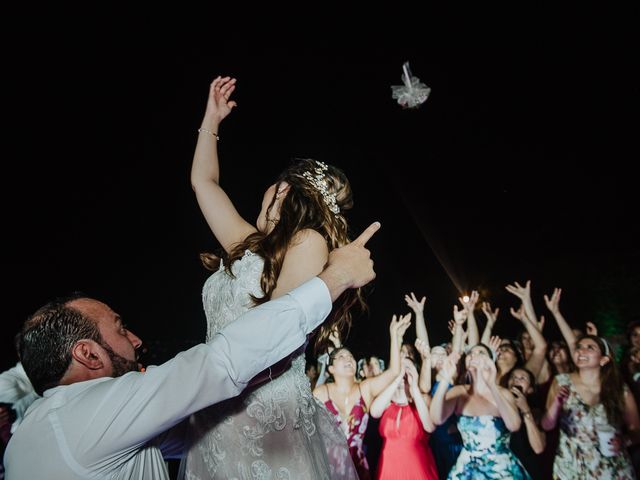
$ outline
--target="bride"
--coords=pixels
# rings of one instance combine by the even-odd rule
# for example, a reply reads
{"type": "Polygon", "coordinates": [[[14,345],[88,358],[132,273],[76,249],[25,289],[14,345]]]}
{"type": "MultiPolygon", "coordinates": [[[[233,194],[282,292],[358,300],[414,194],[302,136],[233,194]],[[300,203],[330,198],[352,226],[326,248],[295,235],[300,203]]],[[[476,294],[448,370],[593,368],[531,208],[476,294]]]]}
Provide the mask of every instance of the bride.
{"type": "MultiPolygon", "coordinates": [[[[206,253],[202,256],[205,266],[215,271],[203,285],[203,300],[207,321],[207,340],[249,308],[285,294],[321,272],[331,250],[349,242],[344,211],[352,207],[352,195],[349,183],[343,172],[332,166],[310,159],[296,160],[265,192],[255,227],[243,219],[219,184],[219,166],[217,148],[219,124],[237,104],[230,97],[236,86],[236,79],[216,77],[210,87],[209,96],[192,164],[191,181],[200,208],[213,233],[225,252],[222,260],[206,253]]],[[[189,450],[181,465],[181,479],[357,479],[344,436],[326,410],[313,397],[305,370],[304,345],[287,362],[262,373],[242,395],[192,416],[189,427],[189,450]]],[[[358,291],[351,291],[337,302],[331,317],[320,329],[319,340],[327,339],[333,327],[342,328],[350,322],[349,307],[362,299],[358,291]]]]}

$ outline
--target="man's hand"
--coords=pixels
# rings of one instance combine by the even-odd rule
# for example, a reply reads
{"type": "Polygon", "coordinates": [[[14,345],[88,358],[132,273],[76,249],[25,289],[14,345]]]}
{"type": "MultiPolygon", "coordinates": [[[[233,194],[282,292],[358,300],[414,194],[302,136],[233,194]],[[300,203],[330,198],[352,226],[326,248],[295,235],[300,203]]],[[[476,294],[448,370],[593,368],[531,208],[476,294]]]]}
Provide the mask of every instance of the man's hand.
{"type": "Polygon", "coordinates": [[[365,285],[374,279],[376,275],[373,269],[373,261],[370,257],[370,251],[364,247],[369,240],[381,226],[379,222],[374,222],[357,238],[352,242],[342,247],[335,249],[330,252],[327,265],[319,277],[324,281],[328,288],[333,302],[346,290],[350,288],[358,288],[365,285]]]}

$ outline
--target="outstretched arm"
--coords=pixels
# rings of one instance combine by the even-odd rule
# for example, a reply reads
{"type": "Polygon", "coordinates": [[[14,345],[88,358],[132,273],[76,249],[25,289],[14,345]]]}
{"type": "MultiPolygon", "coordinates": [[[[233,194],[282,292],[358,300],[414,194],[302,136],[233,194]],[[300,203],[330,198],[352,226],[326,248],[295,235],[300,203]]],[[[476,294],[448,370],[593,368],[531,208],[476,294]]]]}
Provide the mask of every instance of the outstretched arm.
{"type": "Polygon", "coordinates": [[[546,441],[544,432],[541,431],[536,422],[536,418],[534,417],[525,395],[521,390],[514,386],[510,391],[513,395],[515,399],[515,403],[524,420],[523,422],[526,429],[527,436],[532,450],[537,454],[541,454],[545,448],[546,441]]]}
{"type": "Polygon", "coordinates": [[[398,387],[404,380],[404,371],[401,372],[373,401],[370,408],[370,415],[374,418],[380,418],[389,405],[394,394],[398,387]]]}
{"type": "Polygon", "coordinates": [[[426,394],[429,394],[431,390],[431,383],[432,367],[430,350],[426,344],[419,339],[416,339],[415,346],[420,355],[421,355],[422,361],[418,384],[421,391],[426,394]]]}
{"type": "Polygon", "coordinates": [[[492,310],[490,303],[484,301],[482,305],[482,310],[486,317],[487,321],[480,342],[486,345],[489,345],[491,338],[492,332],[499,313],[499,308],[492,310]]]}
{"type": "Polygon", "coordinates": [[[243,241],[248,235],[256,231],[254,227],[243,219],[239,214],[225,192],[219,185],[219,166],[217,146],[220,123],[231,111],[237,103],[229,99],[235,88],[236,79],[228,77],[217,77],[210,85],[209,95],[204,117],[202,121],[191,169],[191,185],[195,192],[199,206],[212,232],[226,252],[230,251],[236,243],[243,241]]]}
{"type": "Polygon", "coordinates": [[[466,309],[458,310],[457,305],[454,305],[453,310],[453,327],[452,350],[462,354],[464,349],[464,345],[465,339],[468,335],[468,329],[466,332],[464,329],[464,324],[466,321],[468,313],[466,309]]]}
{"type": "Polygon", "coordinates": [[[475,308],[479,298],[479,293],[474,290],[469,297],[469,300],[465,303],[461,297],[459,300],[462,305],[467,312],[467,335],[468,333],[467,342],[470,348],[478,344],[480,340],[479,332],[474,313],[475,308]]]}
{"type": "Polygon", "coordinates": [[[431,417],[425,396],[420,390],[418,383],[418,373],[413,363],[407,359],[405,368],[411,396],[413,400],[424,430],[428,432],[433,432],[435,429],[435,425],[431,418],[431,417]]]}
{"type": "Polygon", "coordinates": [[[439,375],[441,379],[431,402],[430,411],[431,418],[435,425],[440,425],[444,423],[455,410],[457,399],[464,390],[464,386],[455,386],[449,389],[452,384],[457,373],[457,364],[460,358],[460,354],[454,350],[445,360],[439,375]]]}
{"type": "MultiPolygon", "coordinates": [[[[524,366],[533,373],[534,378],[538,378],[544,364],[546,358],[547,344],[541,332],[533,321],[530,320],[526,312],[526,307],[522,306],[518,311],[512,308],[510,310],[511,315],[518,319],[529,334],[534,345],[531,355],[524,366]]],[[[539,324],[544,325],[544,320],[539,324]]]]}
{"type": "Polygon", "coordinates": [[[413,311],[415,316],[416,338],[420,340],[426,344],[428,349],[430,347],[429,339],[424,316],[424,308],[426,297],[423,296],[419,302],[412,291],[411,294],[404,297],[407,304],[413,311]]]}
{"type": "Polygon", "coordinates": [[[364,399],[367,406],[371,405],[372,401],[401,373],[401,367],[400,346],[402,343],[403,336],[411,322],[411,313],[400,317],[393,315],[390,327],[390,357],[389,368],[377,376],[365,379],[360,384],[364,399]]]}
{"type": "Polygon", "coordinates": [[[576,337],[571,328],[561,313],[559,307],[559,303],[561,296],[562,289],[556,287],[550,299],[547,295],[544,295],[544,299],[547,307],[552,314],[569,348],[572,357],[575,350],[576,337]]]}
{"type": "Polygon", "coordinates": [[[512,432],[519,430],[521,423],[521,419],[517,409],[513,395],[507,390],[499,386],[496,382],[497,370],[494,361],[488,357],[484,357],[480,366],[481,370],[477,380],[479,383],[484,382],[493,396],[496,406],[507,428],[512,432]]]}
{"type": "Polygon", "coordinates": [[[546,410],[541,421],[541,426],[546,432],[554,429],[558,423],[564,402],[568,397],[570,393],[568,386],[561,386],[557,383],[557,379],[554,378],[549,390],[546,403],[546,410]]]}

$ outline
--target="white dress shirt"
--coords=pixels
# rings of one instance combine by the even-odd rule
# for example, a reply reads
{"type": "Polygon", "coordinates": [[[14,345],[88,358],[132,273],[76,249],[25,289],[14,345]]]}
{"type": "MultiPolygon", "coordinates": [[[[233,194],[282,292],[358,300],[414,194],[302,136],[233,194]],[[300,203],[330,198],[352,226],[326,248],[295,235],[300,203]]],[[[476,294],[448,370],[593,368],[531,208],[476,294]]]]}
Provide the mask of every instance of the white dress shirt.
{"type": "Polygon", "coordinates": [[[15,366],[1,373],[0,374],[0,402],[9,403],[11,404],[16,413],[16,419],[11,427],[11,433],[15,432],[16,428],[20,423],[27,409],[38,397],[20,361],[15,366]]]}
{"type": "Polygon", "coordinates": [[[160,366],[148,368],[145,373],[131,372],[117,378],[106,377],[53,388],[44,392],[44,397],[35,401],[27,411],[22,423],[10,440],[4,458],[7,480],[143,479],[154,480],[168,480],[169,476],[163,456],[175,456],[181,454],[183,438],[179,423],[191,414],[207,406],[238,395],[254,376],[301,346],[307,337],[329,314],[332,304],[327,287],[320,278],[314,278],[283,297],[253,308],[218,334],[209,345],[197,345],[160,366]]]}

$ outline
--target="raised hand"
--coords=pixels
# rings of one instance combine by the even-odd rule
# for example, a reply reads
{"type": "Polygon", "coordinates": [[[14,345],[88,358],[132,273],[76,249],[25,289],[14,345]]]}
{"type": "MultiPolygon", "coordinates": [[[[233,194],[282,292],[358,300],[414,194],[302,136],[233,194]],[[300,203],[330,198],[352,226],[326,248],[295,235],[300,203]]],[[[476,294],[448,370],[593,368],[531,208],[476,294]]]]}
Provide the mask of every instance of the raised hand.
{"type": "Polygon", "coordinates": [[[515,403],[518,408],[521,412],[529,412],[530,410],[525,394],[516,386],[513,386],[510,391],[514,395],[515,399],[515,403]]]}
{"type": "Polygon", "coordinates": [[[376,275],[373,266],[373,261],[370,257],[370,252],[365,246],[371,237],[380,229],[380,222],[375,222],[364,230],[360,236],[353,241],[341,247],[335,249],[330,252],[326,268],[319,276],[328,286],[333,302],[345,290],[349,288],[358,288],[365,285],[374,279],[376,275]]]}
{"type": "Polygon", "coordinates": [[[453,310],[453,317],[456,324],[462,326],[465,322],[468,316],[468,310],[465,308],[459,311],[457,305],[454,305],[453,310]]]}
{"type": "Polygon", "coordinates": [[[447,356],[440,371],[440,376],[446,381],[452,385],[457,375],[457,365],[460,358],[460,353],[454,351],[447,356]]]}
{"type": "Polygon", "coordinates": [[[415,343],[414,344],[416,348],[417,352],[418,351],[422,358],[423,362],[426,361],[430,360],[430,349],[428,345],[424,341],[420,339],[416,339],[415,343]]]}
{"type": "Polygon", "coordinates": [[[540,315],[539,320],[537,323],[537,329],[541,332],[542,332],[545,324],[545,319],[544,315],[540,315]]]}
{"type": "Polygon", "coordinates": [[[517,281],[512,285],[508,285],[504,288],[508,291],[519,298],[524,302],[525,300],[530,299],[530,280],[528,280],[525,285],[526,286],[521,286],[517,281]]]}
{"type": "Polygon", "coordinates": [[[226,117],[237,104],[237,103],[229,98],[235,89],[236,83],[236,79],[231,77],[222,77],[218,76],[210,85],[209,95],[207,104],[206,115],[219,122],[226,117]]]}
{"type": "Polygon", "coordinates": [[[561,296],[562,288],[555,288],[550,298],[545,294],[544,296],[545,304],[552,314],[556,315],[560,313],[559,306],[561,296]]]}
{"type": "Polygon", "coordinates": [[[453,336],[455,334],[456,322],[452,319],[451,318],[448,322],[448,329],[453,336]]]}
{"type": "Polygon", "coordinates": [[[482,310],[486,317],[487,317],[487,321],[490,326],[493,327],[497,319],[500,308],[497,308],[493,311],[492,308],[489,302],[483,302],[482,305],[482,310]]]}
{"type": "Polygon", "coordinates": [[[487,385],[491,385],[495,384],[497,375],[497,370],[496,366],[494,362],[491,358],[487,356],[483,356],[480,360],[478,368],[480,374],[487,385]]]}
{"type": "Polygon", "coordinates": [[[328,338],[331,343],[333,344],[334,348],[340,348],[341,344],[339,328],[335,325],[332,329],[328,338]]]}
{"type": "Polygon", "coordinates": [[[413,389],[418,387],[418,381],[419,375],[415,366],[411,360],[407,359],[403,359],[403,368],[406,374],[409,386],[413,389]]]}
{"type": "Polygon", "coordinates": [[[469,300],[465,302],[462,298],[458,298],[459,301],[467,312],[472,313],[473,313],[474,310],[477,303],[479,299],[479,293],[476,291],[474,289],[469,297],[469,300]]]}
{"type": "Polygon", "coordinates": [[[413,310],[416,315],[422,314],[424,311],[424,306],[426,301],[426,297],[424,295],[419,302],[412,291],[409,295],[405,295],[404,299],[409,307],[413,310]]]}
{"type": "Polygon", "coordinates": [[[564,385],[565,386],[560,386],[557,391],[554,401],[558,406],[562,406],[570,394],[570,390],[568,386],[564,385]]]}
{"type": "Polygon", "coordinates": [[[491,336],[488,347],[493,351],[495,359],[496,358],[497,358],[498,349],[499,349],[501,341],[501,338],[498,336],[491,336]]]}
{"type": "Polygon", "coordinates": [[[598,330],[596,326],[593,322],[588,321],[587,323],[586,321],[586,333],[589,335],[598,336],[598,330]]]}
{"type": "Polygon", "coordinates": [[[521,304],[519,308],[516,310],[512,307],[510,308],[510,312],[513,317],[523,322],[527,321],[528,319],[525,311],[524,304],[521,304]]]}
{"type": "Polygon", "coordinates": [[[406,331],[411,323],[411,313],[399,317],[395,315],[392,316],[392,320],[390,324],[390,335],[396,338],[399,343],[402,343],[403,336],[406,331]]]}

